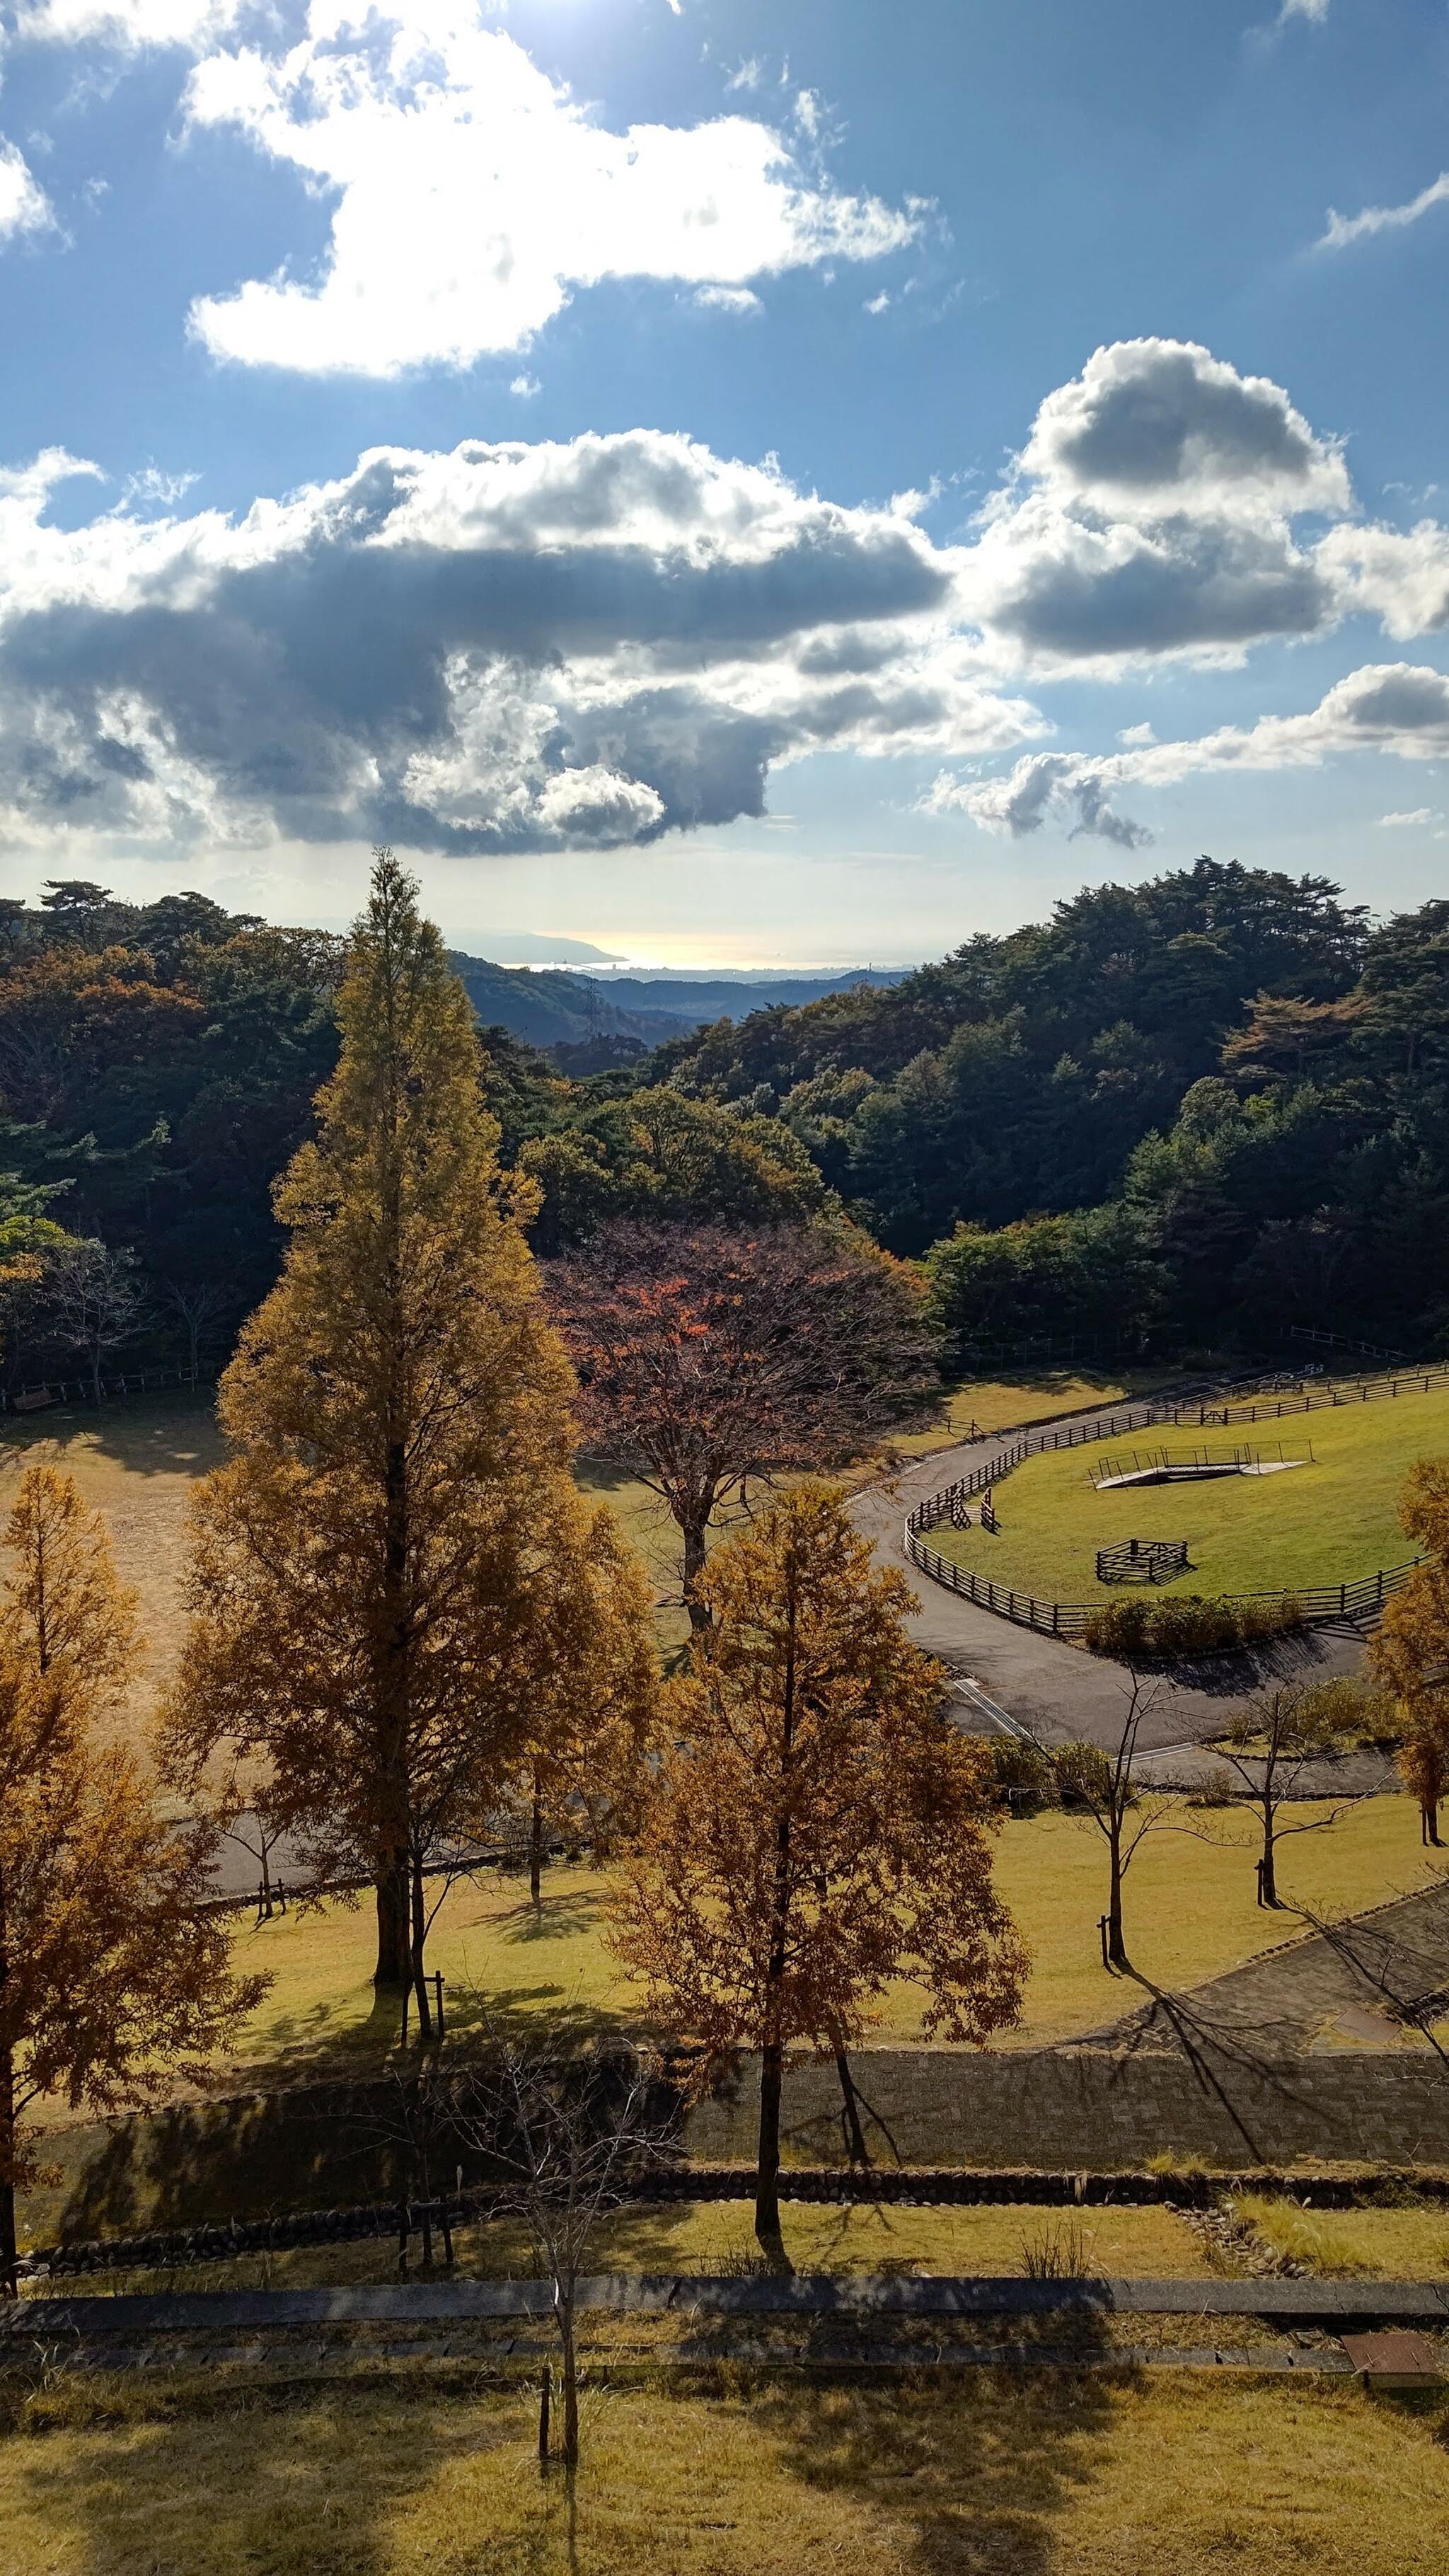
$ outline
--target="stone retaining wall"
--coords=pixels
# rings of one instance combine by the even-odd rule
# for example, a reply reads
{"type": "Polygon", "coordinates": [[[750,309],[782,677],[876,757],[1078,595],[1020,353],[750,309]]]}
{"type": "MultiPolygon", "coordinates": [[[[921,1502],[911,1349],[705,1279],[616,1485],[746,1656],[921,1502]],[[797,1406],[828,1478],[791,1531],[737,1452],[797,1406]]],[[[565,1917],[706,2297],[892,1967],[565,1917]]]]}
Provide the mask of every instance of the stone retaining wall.
{"type": "MultiPolygon", "coordinates": [[[[1229,2168],[1297,2159],[1439,2166],[1449,2159],[1449,2064],[1431,2049],[1328,2051],[1277,2065],[1253,2062],[1249,2050],[1201,2049],[1193,2060],[1174,2052],[1082,2048],[976,2053],[875,2049],[851,2059],[873,2155],[916,2164],[1021,2164],[1095,2170],[1146,2164],[1157,2154],[1229,2168]]],[[[784,2118],[789,2152],[821,2162],[841,2159],[841,2094],[833,2063],[798,2066],[785,2079],[784,2118]]],[[[746,2061],[735,2079],[688,2113],[687,2152],[705,2161],[747,2159],[754,2153],[758,2062],[746,2061]]]]}

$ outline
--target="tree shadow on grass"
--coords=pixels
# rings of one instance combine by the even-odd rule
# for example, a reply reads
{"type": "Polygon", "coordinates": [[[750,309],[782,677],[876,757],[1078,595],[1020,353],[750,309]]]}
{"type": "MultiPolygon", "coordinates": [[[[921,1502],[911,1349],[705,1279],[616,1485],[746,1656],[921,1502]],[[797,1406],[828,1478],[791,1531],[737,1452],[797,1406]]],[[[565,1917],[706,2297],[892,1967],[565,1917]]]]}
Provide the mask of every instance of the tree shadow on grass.
{"type": "Polygon", "coordinates": [[[764,2437],[779,2446],[783,2464],[795,2479],[849,2500],[862,2514],[895,2522],[901,2566],[917,2576],[1047,2576],[1061,2567],[1058,2522],[1096,2472],[1110,2434],[1115,2403],[1112,2384],[1083,2372],[1006,2364],[872,2376],[866,2369],[830,2376],[827,2360],[807,2377],[782,2372],[756,2390],[752,2410],[764,2437]]]}
{"type": "Polygon", "coordinates": [[[7,1468],[19,1471],[38,1458],[73,1467],[75,1457],[55,1454],[82,1439],[92,1453],[136,1475],[200,1475],[220,1463],[225,1448],[215,1414],[213,1393],[172,1392],[161,1391],[133,1400],[122,1398],[98,1408],[88,1403],[57,1406],[6,1421],[0,1428],[0,1476],[7,1468]]]}
{"type": "MultiPolygon", "coordinates": [[[[41,2438],[13,2432],[7,2446],[11,2482],[45,2537],[35,2556],[12,2561],[15,2576],[40,2576],[58,2545],[73,2576],[232,2576],[242,2568],[264,2576],[392,2576],[399,2562],[393,2534],[434,2482],[472,2454],[523,2447],[526,2400],[483,2409],[458,2386],[445,2394],[425,2378],[359,2390],[295,2384],[260,2390],[190,2379],[148,2387],[134,2381],[67,2391],[75,2431],[55,2427],[41,2438]]],[[[407,2563],[419,2567],[441,2562],[422,2548],[407,2563]]],[[[480,2566],[491,2536],[479,2528],[480,2566]]]]}

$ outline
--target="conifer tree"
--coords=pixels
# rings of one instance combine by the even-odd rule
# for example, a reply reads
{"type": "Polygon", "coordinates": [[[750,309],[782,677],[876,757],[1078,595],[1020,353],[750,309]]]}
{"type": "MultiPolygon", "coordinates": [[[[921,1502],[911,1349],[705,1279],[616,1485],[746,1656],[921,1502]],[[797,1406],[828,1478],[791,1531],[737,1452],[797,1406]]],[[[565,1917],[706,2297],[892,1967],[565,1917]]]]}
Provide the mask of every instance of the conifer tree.
{"type": "Polygon", "coordinates": [[[587,1840],[600,1860],[637,1819],[644,1786],[644,1761],[653,1741],[658,1709],[659,1669],[650,1590],[640,1562],[623,1541],[613,1513],[601,1506],[590,1515],[582,1511],[570,1545],[560,1549],[549,1571],[555,1606],[547,1627],[547,1647],[532,1668],[525,1739],[504,1800],[524,1826],[533,1906],[541,1905],[541,1878],[547,1847],[555,1836],[587,1840]]]}
{"type": "Polygon", "coordinates": [[[665,1709],[668,1746],[614,1913],[613,1946],[646,1984],[651,2012],[702,2046],[701,2075],[742,2046],[762,2058],[755,2231],[772,2260],[784,2262],[778,2206],[781,2088],[790,2047],[834,2057],[861,2036],[891,1980],[909,1976],[927,1989],[926,2031],[975,2043],[1016,2018],[1027,1959],[991,1881],[991,1835],[997,1814],[987,1756],[944,1716],[944,1668],[911,1646],[903,1625],[915,1602],[898,1570],[877,1571],[835,1488],[812,1482],[797,1487],[713,1555],[699,1582],[712,1624],[696,1638],[692,1672],[670,1684],[665,1709]]]}
{"type": "Polygon", "coordinates": [[[317,1138],[300,1149],[276,1189],[277,1212],[291,1239],[281,1279],[246,1328],[219,1397],[231,1457],[198,1492],[188,1634],[167,1734],[176,1777],[195,1779],[221,1749],[254,1769],[259,1803],[320,1875],[364,1870],[376,1886],[378,1987],[415,1987],[420,2034],[431,2028],[424,1977],[425,1865],[487,1812],[525,1736],[534,1670],[555,1655],[553,1565],[579,1546],[580,1506],[569,1475],[571,1370],[541,1308],[520,1218],[532,1204],[508,1193],[497,1162],[497,1127],[480,1105],[478,1047],[469,1003],[404,871],[380,851],[339,1001],[341,1060],[317,1099],[317,1138]]]}
{"type": "Polygon", "coordinates": [[[45,1465],[27,1470],[5,1530],[10,1572],[0,1599],[0,2294],[16,2288],[15,2191],[35,2169],[23,2116],[39,2096],[58,2091],[75,2107],[105,2112],[135,2093],[157,2090],[174,2061],[199,2058],[258,1997],[265,1981],[232,1978],[226,1930],[196,1912],[207,1885],[211,1846],[205,1834],[182,1831],[164,1817],[131,1754],[96,1740],[132,1671],[137,1645],[134,1598],[118,1584],[103,1526],[68,1479],[45,1465]]]}

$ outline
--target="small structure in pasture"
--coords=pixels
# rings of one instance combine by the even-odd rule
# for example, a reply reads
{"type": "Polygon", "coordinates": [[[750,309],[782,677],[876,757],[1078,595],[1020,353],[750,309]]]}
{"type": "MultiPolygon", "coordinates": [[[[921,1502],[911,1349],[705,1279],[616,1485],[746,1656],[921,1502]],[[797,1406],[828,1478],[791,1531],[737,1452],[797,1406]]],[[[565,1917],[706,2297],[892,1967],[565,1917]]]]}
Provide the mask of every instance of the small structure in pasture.
{"type": "Polygon", "coordinates": [[[1187,1450],[1155,1449],[1108,1456],[1097,1461],[1088,1471],[1090,1480],[1098,1492],[1131,1486],[1216,1479],[1229,1476],[1265,1476],[1314,1463],[1312,1445],[1308,1444],[1307,1456],[1284,1457],[1281,1441],[1274,1450],[1246,1442],[1228,1450],[1199,1447],[1187,1450]]]}
{"type": "Polygon", "coordinates": [[[1169,1580],[1188,1569],[1188,1541],[1141,1539],[1133,1537],[1096,1551],[1096,1577],[1099,1583],[1134,1582],[1156,1583],[1169,1580]]]}

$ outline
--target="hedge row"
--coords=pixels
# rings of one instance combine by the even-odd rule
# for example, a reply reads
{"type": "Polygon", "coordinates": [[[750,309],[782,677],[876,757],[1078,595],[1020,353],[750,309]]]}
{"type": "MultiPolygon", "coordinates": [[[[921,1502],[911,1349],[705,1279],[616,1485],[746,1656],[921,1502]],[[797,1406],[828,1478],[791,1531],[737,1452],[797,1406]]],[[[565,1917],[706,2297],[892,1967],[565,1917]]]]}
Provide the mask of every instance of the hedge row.
{"type": "Polygon", "coordinates": [[[1253,1601],[1194,1595],[1133,1596],[1090,1611],[1083,1630],[1083,1641],[1091,1652],[1119,1659],[1186,1656],[1250,1645],[1303,1627],[1305,1607],[1295,1594],[1286,1594],[1253,1601]]]}

